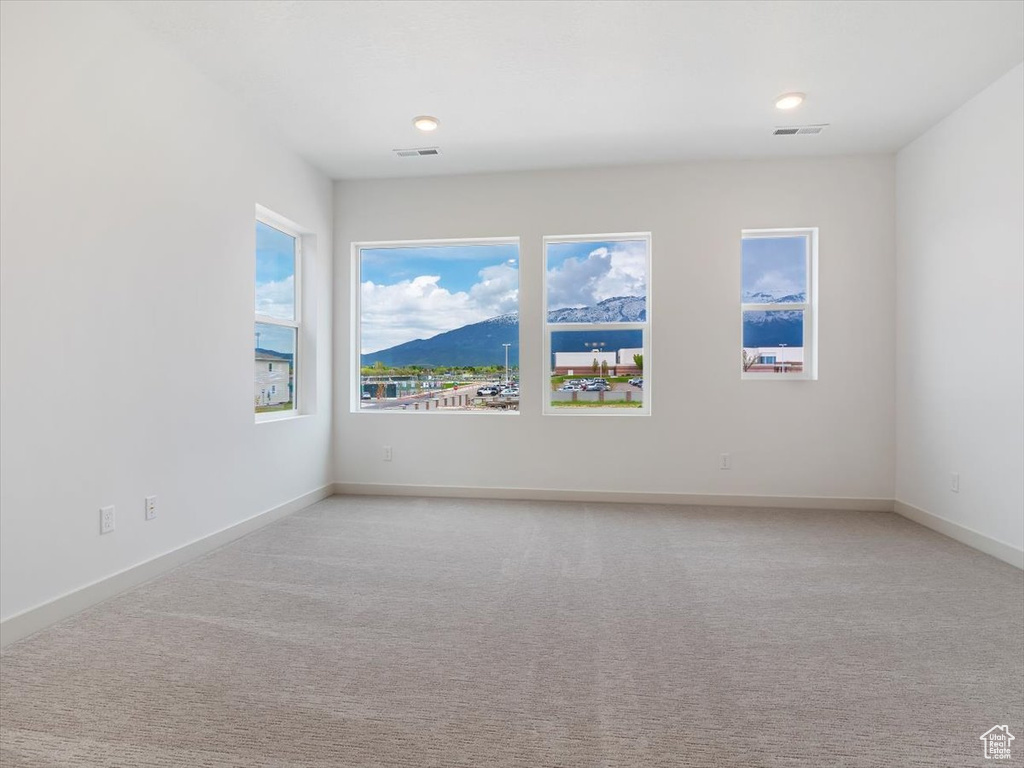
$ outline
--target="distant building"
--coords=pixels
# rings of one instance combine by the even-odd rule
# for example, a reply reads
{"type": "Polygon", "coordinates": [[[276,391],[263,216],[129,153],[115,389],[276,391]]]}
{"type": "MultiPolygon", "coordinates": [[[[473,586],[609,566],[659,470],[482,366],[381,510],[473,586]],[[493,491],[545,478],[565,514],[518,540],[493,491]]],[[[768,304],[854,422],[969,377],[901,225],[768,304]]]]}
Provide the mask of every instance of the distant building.
{"type": "Polygon", "coordinates": [[[595,359],[600,372],[602,363],[607,363],[607,371],[609,375],[633,375],[641,372],[634,360],[632,355],[644,353],[641,348],[630,348],[611,351],[554,352],[554,373],[558,375],[577,375],[584,376],[593,373],[595,359]]]}
{"type": "Polygon", "coordinates": [[[255,356],[254,396],[256,407],[273,406],[289,402],[292,398],[291,367],[291,361],[287,356],[264,350],[258,350],[255,356]]]}
{"type": "Polygon", "coordinates": [[[745,360],[753,360],[751,365],[745,367],[746,372],[790,373],[803,371],[804,361],[804,347],[794,347],[776,346],[772,347],[746,348],[743,349],[745,360]]]}
{"type": "Polygon", "coordinates": [[[618,350],[618,360],[617,373],[621,376],[625,375],[630,376],[641,374],[642,370],[636,363],[634,357],[643,355],[643,348],[624,348],[618,350]]]}

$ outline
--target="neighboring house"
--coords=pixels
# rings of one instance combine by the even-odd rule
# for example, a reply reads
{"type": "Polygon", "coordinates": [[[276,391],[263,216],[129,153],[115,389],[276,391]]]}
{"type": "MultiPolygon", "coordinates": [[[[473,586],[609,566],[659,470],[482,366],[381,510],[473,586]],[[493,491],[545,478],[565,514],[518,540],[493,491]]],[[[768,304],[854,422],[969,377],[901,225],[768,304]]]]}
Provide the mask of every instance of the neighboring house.
{"type": "Polygon", "coordinates": [[[289,402],[292,398],[291,389],[291,361],[287,356],[264,350],[258,350],[255,355],[254,398],[257,407],[272,406],[289,402]]]}

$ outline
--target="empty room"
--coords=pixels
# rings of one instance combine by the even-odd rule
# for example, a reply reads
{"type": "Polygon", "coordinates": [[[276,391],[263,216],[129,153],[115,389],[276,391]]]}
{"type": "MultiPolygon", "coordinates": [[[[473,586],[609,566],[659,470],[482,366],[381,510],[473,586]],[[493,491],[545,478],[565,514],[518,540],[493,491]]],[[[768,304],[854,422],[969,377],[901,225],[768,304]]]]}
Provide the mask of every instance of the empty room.
{"type": "Polygon", "coordinates": [[[1024,742],[1024,1],[835,2],[0,0],[0,764],[5,768],[666,768],[1021,765],[1024,742]]]}

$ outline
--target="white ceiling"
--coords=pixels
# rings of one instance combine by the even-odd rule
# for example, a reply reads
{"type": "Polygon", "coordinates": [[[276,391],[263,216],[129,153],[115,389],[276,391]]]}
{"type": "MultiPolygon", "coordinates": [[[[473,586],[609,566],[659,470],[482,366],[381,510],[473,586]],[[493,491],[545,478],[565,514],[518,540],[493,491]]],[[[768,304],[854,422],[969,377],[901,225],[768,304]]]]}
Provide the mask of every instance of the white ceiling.
{"type": "Polygon", "coordinates": [[[333,178],[391,177],[722,157],[752,157],[896,151],[1024,58],[1024,1],[778,2],[332,2],[301,0],[269,2],[111,2],[176,48],[275,130],[283,141],[333,178]],[[775,125],[830,123],[821,136],[772,137],[775,125]],[[808,93],[806,104],[788,114],[773,109],[774,97],[791,89],[808,93]],[[393,148],[440,145],[441,157],[396,159],[393,148]],[[434,135],[421,134],[410,125],[413,115],[436,114],[443,123],[434,135]]]}

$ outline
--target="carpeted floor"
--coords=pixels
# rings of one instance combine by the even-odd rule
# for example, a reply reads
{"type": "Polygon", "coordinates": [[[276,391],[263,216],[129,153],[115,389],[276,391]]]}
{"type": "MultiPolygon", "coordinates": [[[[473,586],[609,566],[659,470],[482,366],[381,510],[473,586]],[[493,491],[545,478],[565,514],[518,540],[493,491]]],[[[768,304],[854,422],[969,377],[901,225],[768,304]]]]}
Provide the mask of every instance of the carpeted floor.
{"type": "Polygon", "coordinates": [[[0,656],[0,766],[251,767],[307,766],[506,767],[986,766],[980,734],[1000,723],[1017,736],[1010,765],[1024,762],[1024,573],[891,514],[427,499],[333,497],[7,649],[0,656]]]}

